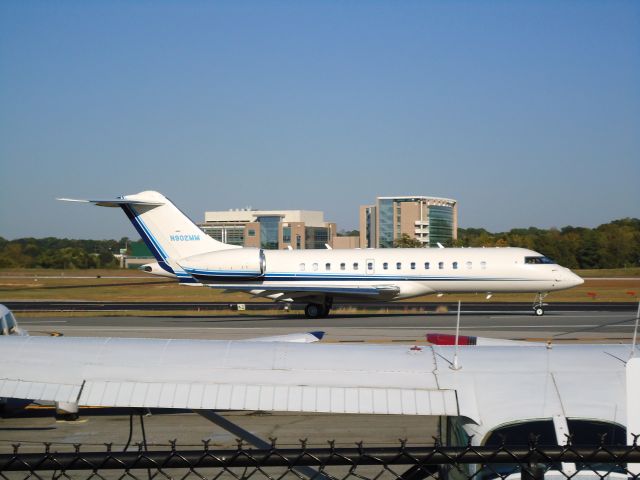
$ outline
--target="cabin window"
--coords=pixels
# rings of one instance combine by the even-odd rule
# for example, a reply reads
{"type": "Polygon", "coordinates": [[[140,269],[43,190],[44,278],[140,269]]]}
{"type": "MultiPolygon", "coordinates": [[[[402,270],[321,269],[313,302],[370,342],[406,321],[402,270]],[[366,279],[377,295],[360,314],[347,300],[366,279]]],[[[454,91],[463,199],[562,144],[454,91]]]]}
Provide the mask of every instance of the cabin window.
{"type": "Polygon", "coordinates": [[[452,264],[452,268],[454,269],[458,269],[458,262],[453,262],[452,264]]]}
{"type": "Polygon", "coordinates": [[[305,271],[305,263],[300,263],[299,268],[300,271],[305,271]]]}
{"type": "Polygon", "coordinates": [[[340,270],[344,270],[346,269],[346,265],[345,263],[341,263],[340,266],[340,270]]]}
{"type": "Polygon", "coordinates": [[[445,268],[444,267],[444,262],[439,262],[438,264],[438,268],[441,269],[445,268]]]}
{"type": "Polygon", "coordinates": [[[318,269],[318,263],[313,263],[312,265],[312,269],[315,271],[319,270],[318,269]]]}
{"type": "Polygon", "coordinates": [[[472,269],[472,263],[471,261],[467,261],[466,264],[466,268],[468,269],[472,269]]]}
{"type": "Polygon", "coordinates": [[[401,268],[401,262],[397,262],[396,265],[396,267],[399,271],[401,268]]]}
{"type": "Polygon", "coordinates": [[[424,265],[424,269],[426,270],[430,269],[430,262],[425,262],[424,265]]]}
{"type": "Polygon", "coordinates": [[[330,263],[326,263],[325,265],[325,269],[326,271],[330,271],[331,269],[331,265],[330,263]]]}
{"type": "Polygon", "coordinates": [[[369,270],[373,270],[373,262],[369,262],[368,264],[367,262],[367,269],[369,270]]]}
{"type": "Polygon", "coordinates": [[[481,261],[480,263],[481,269],[486,269],[487,264],[486,261],[481,261]]]}
{"type": "Polygon", "coordinates": [[[413,270],[415,270],[416,267],[416,263],[415,262],[411,262],[410,267],[413,270]]]}
{"type": "Polygon", "coordinates": [[[388,264],[389,263],[385,262],[383,264],[383,269],[386,270],[388,269],[388,264]]]}
{"type": "Polygon", "coordinates": [[[358,262],[354,262],[353,264],[353,268],[354,270],[358,270],[358,262]]]}

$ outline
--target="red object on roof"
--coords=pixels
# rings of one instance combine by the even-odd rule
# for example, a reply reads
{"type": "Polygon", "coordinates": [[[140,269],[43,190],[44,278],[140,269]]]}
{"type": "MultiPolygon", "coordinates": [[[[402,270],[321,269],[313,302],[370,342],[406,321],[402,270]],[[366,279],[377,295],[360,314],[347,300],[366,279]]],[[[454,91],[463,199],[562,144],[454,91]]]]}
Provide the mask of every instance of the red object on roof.
{"type": "MultiPolygon", "coordinates": [[[[426,340],[431,343],[437,345],[455,345],[455,335],[447,334],[426,334],[426,340]]],[[[477,345],[477,337],[469,336],[458,336],[458,345],[477,345]]]]}

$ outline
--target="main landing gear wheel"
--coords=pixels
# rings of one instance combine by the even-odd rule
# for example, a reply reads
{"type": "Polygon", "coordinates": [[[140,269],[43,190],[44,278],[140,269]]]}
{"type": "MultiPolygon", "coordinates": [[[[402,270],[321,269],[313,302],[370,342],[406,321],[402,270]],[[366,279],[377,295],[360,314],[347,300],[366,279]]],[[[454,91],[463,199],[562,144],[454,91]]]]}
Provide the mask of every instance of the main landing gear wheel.
{"type": "Polygon", "coordinates": [[[535,308],[534,312],[536,316],[543,316],[544,314],[544,309],[542,307],[539,307],[535,308]]]}
{"type": "Polygon", "coordinates": [[[332,304],[329,302],[324,304],[312,303],[308,304],[305,308],[305,317],[312,319],[320,318],[324,318],[328,316],[331,309],[332,304]]]}
{"type": "Polygon", "coordinates": [[[312,319],[320,318],[325,316],[325,309],[322,304],[309,303],[305,308],[305,317],[312,319]]]}

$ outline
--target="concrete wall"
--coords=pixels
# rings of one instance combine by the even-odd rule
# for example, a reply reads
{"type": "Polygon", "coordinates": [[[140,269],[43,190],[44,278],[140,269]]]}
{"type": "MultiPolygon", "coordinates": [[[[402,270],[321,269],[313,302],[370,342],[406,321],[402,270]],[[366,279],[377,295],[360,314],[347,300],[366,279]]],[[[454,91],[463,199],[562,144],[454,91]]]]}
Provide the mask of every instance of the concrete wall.
{"type": "Polygon", "coordinates": [[[347,249],[360,248],[361,243],[361,238],[358,236],[337,236],[333,238],[333,243],[332,247],[335,249],[347,249]]]}

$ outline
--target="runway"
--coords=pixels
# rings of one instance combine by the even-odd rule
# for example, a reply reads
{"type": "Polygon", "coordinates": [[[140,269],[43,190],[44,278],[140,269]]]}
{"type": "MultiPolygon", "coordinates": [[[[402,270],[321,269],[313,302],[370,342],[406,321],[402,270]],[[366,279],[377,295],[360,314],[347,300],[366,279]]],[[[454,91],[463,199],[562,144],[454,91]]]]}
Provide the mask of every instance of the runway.
{"type": "MultiPolygon", "coordinates": [[[[413,314],[343,315],[337,314],[325,319],[309,320],[296,313],[286,313],[271,315],[261,315],[253,313],[237,313],[233,315],[214,315],[182,316],[174,315],[152,316],[42,316],[19,319],[19,324],[35,336],[55,333],[71,336],[101,336],[179,338],[236,339],[308,331],[326,331],[325,342],[423,342],[427,333],[454,333],[456,326],[456,313],[451,311],[446,313],[413,314]]],[[[621,342],[631,339],[635,317],[635,311],[632,306],[626,311],[571,311],[552,313],[539,317],[527,312],[511,311],[479,313],[462,310],[460,328],[462,334],[497,338],[538,340],[563,342],[570,341],[621,342]]]]}
{"type": "MultiPolygon", "coordinates": [[[[155,302],[148,301],[126,302],[77,301],[21,301],[4,301],[3,304],[16,312],[62,312],[66,311],[93,312],[190,311],[212,311],[221,312],[238,310],[238,302],[155,302]]],[[[334,311],[358,311],[371,312],[377,310],[395,313],[431,313],[457,308],[457,302],[443,301],[432,301],[430,302],[394,302],[338,303],[334,304],[334,311]]],[[[622,311],[634,311],[636,304],[629,302],[593,302],[560,302],[548,304],[546,308],[551,313],[563,312],[622,311]]],[[[532,302],[486,302],[465,302],[463,306],[464,311],[481,313],[496,312],[511,312],[526,313],[531,312],[532,302]]],[[[248,311],[303,311],[305,304],[299,303],[286,304],[270,302],[251,302],[240,304],[248,311]]]]}

